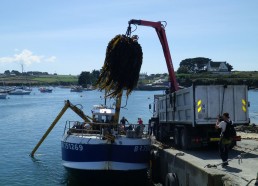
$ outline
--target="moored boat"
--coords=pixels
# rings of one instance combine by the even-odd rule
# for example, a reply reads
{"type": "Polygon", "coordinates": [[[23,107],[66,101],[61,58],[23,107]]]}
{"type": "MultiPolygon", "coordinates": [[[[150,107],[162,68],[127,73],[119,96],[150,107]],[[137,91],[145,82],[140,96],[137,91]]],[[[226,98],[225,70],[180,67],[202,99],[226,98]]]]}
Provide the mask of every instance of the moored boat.
{"type": "Polygon", "coordinates": [[[21,89],[16,89],[14,90],[9,92],[9,95],[28,95],[32,92],[27,90],[21,89]]]}
{"type": "Polygon", "coordinates": [[[53,89],[46,87],[40,87],[39,90],[41,93],[52,93],[52,91],[53,89]]]}
{"type": "Polygon", "coordinates": [[[63,136],[61,140],[62,158],[64,167],[74,170],[97,171],[140,171],[147,170],[149,166],[149,161],[151,144],[151,140],[147,132],[144,132],[144,124],[139,124],[131,125],[128,127],[118,124],[116,119],[117,115],[116,108],[108,108],[102,105],[94,107],[92,111],[92,117],[86,116],[81,109],[72,104],[67,100],[64,107],[30,154],[33,158],[35,152],[57,122],[68,108],[72,109],[76,113],[85,121],[82,122],[76,121],[67,121],[65,127],[63,136]]]}
{"type": "Polygon", "coordinates": [[[125,130],[124,126],[122,125],[112,123],[115,112],[114,108],[109,108],[99,105],[101,106],[94,106],[92,112],[93,122],[76,122],[68,121],[66,124],[63,137],[61,143],[63,165],[67,168],[85,170],[103,170],[126,171],[143,170],[148,168],[151,141],[147,133],[143,133],[143,125],[131,125],[132,129],[130,130],[125,130]]]}
{"type": "Polygon", "coordinates": [[[83,87],[79,86],[75,86],[71,88],[70,91],[73,92],[82,92],[83,91],[83,87]]]}

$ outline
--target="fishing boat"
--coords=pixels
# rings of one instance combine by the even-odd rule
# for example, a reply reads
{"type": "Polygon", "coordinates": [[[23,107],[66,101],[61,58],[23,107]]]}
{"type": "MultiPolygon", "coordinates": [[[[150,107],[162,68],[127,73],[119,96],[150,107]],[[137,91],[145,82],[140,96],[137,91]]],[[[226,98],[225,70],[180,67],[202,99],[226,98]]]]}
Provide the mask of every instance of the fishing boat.
{"type": "Polygon", "coordinates": [[[64,167],[74,170],[95,171],[119,171],[126,172],[136,171],[145,172],[149,167],[151,144],[150,136],[144,130],[144,124],[132,124],[128,126],[118,123],[121,105],[123,91],[127,89],[126,94],[128,96],[136,86],[139,76],[140,69],[142,61],[142,53],[140,45],[132,38],[117,35],[109,44],[107,48],[106,59],[102,68],[104,72],[100,73],[96,89],[105,90],[105,97],[114,98],[116,99],[114,107],[107,107],[106,104],[97,106],[95,105],[91,111],[91,117],[84,114],[76,105],[72,105],[67,99],[64,107],[31,153],[32,158],[37,149],[67,109],[70,108],[84,120],[82,121],[67,121],[65,127],[61,143],[62,159],[64,167]],[[118,43],[124,49],[131,49],[124,55],[120,55],[120,47],[117,47],[118,50],[110,50],[118,43]],[[125,65],[121,62],[130,63],[125,65]],[[119,67],[123,67],[121,71],[119,67]],[[128,56],[128,60],[123,60],[127,58],[128,56]]]}
{"type": "Polygon", "coordinates": [[[119,117],[117,110],[117,103],[115,108],[104,106],[106,105],[95,105],[91,111],[92,113],[92,117],[85,115],[82,110],[68,100],[66,100],[65,105],[49,128],[35,147],[31,153],[32,158],[40,145],[44,140],[58,121],[69,107],[71,109],[83,119],[83,121],[67,121],[65,127],[61,143],[63,167],[73,170],[94,171],[125,171],[130,172],[147,170],[149,166],[149,161],[151,144],[151,140],[147,132],[144,132],[144,124],[131,124],[127,127],[117,122],[118,121],[116,117],[119,117]]]}
{"type": "Polygon", "coordinates": [[[63,166],[70,169],[91,170],[103,170],[126,171],[130,171],[143,170],[148,168],[151,141],[148,135],[143,131],[144,125],[140,126],[139,124],[131,124],[131,130],[127,129],[123,125],[111,123],[115,116],[115,108],[109,108],[104,105],[95,105],[92,110],[92,116],[93,122],[81,122],[67,121],[61,143],[63,166]]]}

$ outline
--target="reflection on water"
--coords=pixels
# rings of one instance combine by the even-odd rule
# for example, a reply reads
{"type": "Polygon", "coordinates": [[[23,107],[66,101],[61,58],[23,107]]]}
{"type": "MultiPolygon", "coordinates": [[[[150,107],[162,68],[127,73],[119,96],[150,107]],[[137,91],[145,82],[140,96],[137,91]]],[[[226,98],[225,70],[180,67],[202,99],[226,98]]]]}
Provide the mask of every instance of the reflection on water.
{"type": "Polygon", "coordinates": [[[148,178],[147,173],[146,171],[123,172],[111,171],[87,171],[77,170],[65,169],[67,170],[64,177],[65,177],[63,184],[70,186],[78,186],[82,185],[87,186],[151,186],[150,182],[148,178]]]}

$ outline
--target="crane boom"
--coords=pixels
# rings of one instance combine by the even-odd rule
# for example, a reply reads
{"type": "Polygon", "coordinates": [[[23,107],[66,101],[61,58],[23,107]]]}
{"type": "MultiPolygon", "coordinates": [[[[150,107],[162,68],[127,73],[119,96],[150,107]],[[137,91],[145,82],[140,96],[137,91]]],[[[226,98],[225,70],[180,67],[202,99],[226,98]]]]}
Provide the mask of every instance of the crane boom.
{"type": "MultiPolygon", "coordinates": [[[[173,92],[177,91],[179,89],[178,86],[173,66],[169,48],[166,36],[165,30],[165,26],[160,21],[156,22],[147,21],[143,20],[137,20],[133,19],[128,22],[129,25],[128,30],[132,29],[131,28],[131,24],[147,26],[153,27],[155,29],[158,36],[163,49],[163,51],[167,66],[170,79],[170,83],[171,83],[170,87],[170,91],[173,92]]],[[[129,32],[131,32],[130,30],[129,32]]]]}

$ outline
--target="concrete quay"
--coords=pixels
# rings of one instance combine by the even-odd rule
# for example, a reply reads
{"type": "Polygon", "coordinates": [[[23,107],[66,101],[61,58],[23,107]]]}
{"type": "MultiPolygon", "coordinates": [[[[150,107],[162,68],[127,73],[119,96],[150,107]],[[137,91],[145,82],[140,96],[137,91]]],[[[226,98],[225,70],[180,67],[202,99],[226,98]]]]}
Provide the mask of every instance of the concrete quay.
{"type": "Polygon", "coordinates": [[[168,182],[169,178],[168,173],[174,173],[177,175],[179,184],[177,185],[184,186],[243,186],[247,185],[254,186],[258,175],[258,139],[252,139],[250,140],[243,140],[236,145],[229,153],[229,166],[224,168],[220,165],[221,161],[217,148],[202,149],[196,150],[181,151],[171,148],[165,148],[160,144],[156,143],[154,144],[155,160],[153,163],[153,177],[161,181],[162,185],[174,185],[168,182]]]}

